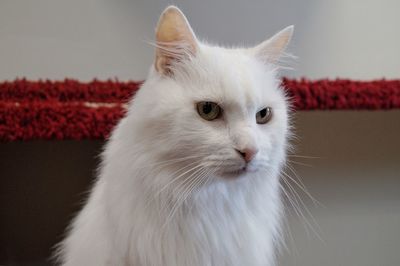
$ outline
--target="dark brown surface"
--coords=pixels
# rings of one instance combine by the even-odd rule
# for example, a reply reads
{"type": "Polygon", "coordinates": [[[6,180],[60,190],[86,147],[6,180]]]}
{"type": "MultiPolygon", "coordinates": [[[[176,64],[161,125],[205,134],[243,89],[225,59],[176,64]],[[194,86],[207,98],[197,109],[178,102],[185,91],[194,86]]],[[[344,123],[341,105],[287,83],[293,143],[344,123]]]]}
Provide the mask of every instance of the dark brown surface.
{"type": "Polygon", "coordinates": [[[73,216],[79,209],[85,196],[84,191],[88,190],[93,179],[98,162],[98,158],[103,142],[99,141],[35,141],[27,142],[0,143],[0,265],[43,265],[50,256],[54,245],[61,240],[66,227],[73,216]]]}

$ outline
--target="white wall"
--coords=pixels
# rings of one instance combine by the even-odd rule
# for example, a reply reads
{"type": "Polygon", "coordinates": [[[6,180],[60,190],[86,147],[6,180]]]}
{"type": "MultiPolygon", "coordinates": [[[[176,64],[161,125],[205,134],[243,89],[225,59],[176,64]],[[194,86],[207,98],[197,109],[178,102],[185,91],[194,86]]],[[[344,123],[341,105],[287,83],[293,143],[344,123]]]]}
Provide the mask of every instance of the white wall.
{"type": "Polygon", "coordinates": [[[118,77],[122,80],[133,79],[143,79],[152,60],[153,50],[145,41],[153,39],[153,33],[159,14],[166,5],[174,3],[181,7],[187,15],[198,35],[211,41],[229,45],[246,44],[255,44],[287,25],[294,24],[296,29],[291,51],[300,58],[295,65],[296,71],[290,75],[316,78],[325,77],[347,77],[365,79],[386,77],[395,79],[400,73],[400,56],[398,50],[400,42],[398,10],[400,10],[400,2],[395,0],[378,1],[374,0],[354,1],[341,0],[331,1],[303,0],[250,1],[230,0],[215,1],[211,0],[191,1],[177,0],[173,1],[157,0],[136,1],[132,0],[0,0],[0,80],[25,76],[32,79],[43,78],[59,79],[67,77],[89,80],[95,77],[102,78],[118,77]]]}
{"type": "MultiPolygon", "coordinates": [[[[400,19],[398,15],[400,8],[400,1],[349,0],[323,1],[310,0],[296,1],[281,0],[274,1],[204,0],[148,1],[108,0],[0,0],[0,80],[11,80],[16,77],[62,79],[66,77],[89,80],[95,77],[103,79],[116,77],[121,80],[144,79],[153,57],[153,50],[144,40],[153,40],[153,31],[159,14],[165,6],[173,2],[182,8],[200,37],[222,44],[255,44],[287,25],[294,24],[296,29],[291,51],[300,58],[294,65],[296,70],[287,74],[313,78],[332,77],[343,77],[356,79],[389,78],[400,78],[400,19]]],[[[332,265],[371,266],[400,265],[400,174],[399,112],[301,112],[297,115],[300,140],[299,154],[323,157],[315,160],[297,159],[314,167],[297,167],[310,191],[325,207],[314,208],[309,204],[310,209],[321,228],[320,233],[323,243],[313,235],[309,237],[298,219],[289,218],[295,244],[289,244],[290,256],[286,252],[281,265],[328,266],[332,265]]]]}

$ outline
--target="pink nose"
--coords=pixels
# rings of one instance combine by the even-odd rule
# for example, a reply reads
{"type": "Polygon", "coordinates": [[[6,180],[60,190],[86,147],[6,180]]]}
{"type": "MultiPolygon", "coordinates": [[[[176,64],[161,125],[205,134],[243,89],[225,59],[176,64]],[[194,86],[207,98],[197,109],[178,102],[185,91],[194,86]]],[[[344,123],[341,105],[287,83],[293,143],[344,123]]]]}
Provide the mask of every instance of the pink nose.
{"type": "Polygon", "coordinates": [[[245,161],[247,163],[251,161],[255,156],[258,152],[258,149],[254,148],[246,148],[242,150],[237,150],[238,152],[242,157],[245,161]]]}

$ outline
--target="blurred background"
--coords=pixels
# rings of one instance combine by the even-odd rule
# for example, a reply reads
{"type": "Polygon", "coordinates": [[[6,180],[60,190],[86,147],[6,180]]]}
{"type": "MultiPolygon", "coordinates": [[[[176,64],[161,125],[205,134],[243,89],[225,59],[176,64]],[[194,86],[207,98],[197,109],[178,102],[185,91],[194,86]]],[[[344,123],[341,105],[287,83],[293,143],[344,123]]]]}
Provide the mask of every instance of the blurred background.
{"type": "MultiPolygon", "coordinates": [[[[295,35],[288,50],[299,58],[292,62],[293,71],[285,71],[283,75],[292,77],[323,78],[347,78],[361,80],[400,78],[400,16],[400,0],[342,0],[330,1],[302,0],[249,1],[229,0],[214,1],[114,0],[38,0],[34,1],[0,0],[0,81],[13,80],[18,77],[59,80],[66,77],[86,81],[94,79],[144,80],[152,62],[154,51],[146,42],[153,40],[154,29],[160,13],[168,4],[175,4],[183,10],[199,38],[223,45],[255,45],[288,25],[295,24],[295,35]]],[[[298,217],[288,204],[288,243],[280,258],[279,265],[316,266],[400,266],[400,110],[385,111],[319,111],[297,112],[294,116],[298,137],[296,154],[302,157],[291,157],[292,164],[310,192],[321,204],[315,205],[301,189],[297,188],[314,219],[305,211],[306,220],[298,217]]],[[[73,213],[79,209],[86,190],[90,187],[98,161],[96,156],[100,151],[103,141],[42,141],[0,143],[0,265],[44,265],[51,252],[49,248],[62,238],[62,233],[73,213]]]]}

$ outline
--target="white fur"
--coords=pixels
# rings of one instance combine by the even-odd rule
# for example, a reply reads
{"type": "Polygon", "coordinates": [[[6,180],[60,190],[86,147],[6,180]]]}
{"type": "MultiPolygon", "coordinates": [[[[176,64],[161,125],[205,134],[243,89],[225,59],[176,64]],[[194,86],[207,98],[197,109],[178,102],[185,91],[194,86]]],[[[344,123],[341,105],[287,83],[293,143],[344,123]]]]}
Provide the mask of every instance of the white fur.
{"type": "Polygon", "coordinates": [[[274,251],[280,240],[281,203],[279,189],[279,172],[285,160],[288,131],[287,103],[273,67],[255,57],[250,49],[227,49],[200,44],[196,57],[174,64],[174,75],[169,77],[161,75],[152,68],[146,81],[131,103],[128,112],[115,129],[104,151],[100,174],[86,205],[74,221],[67,237],[60,246],[59,257],[63,265],[101,266],[106,265],[164,265],[168,266],[191,265],[274,265],[274,251]],[[214,121],[206,121],[199,116],[195,108],[195,103],[201,101],[216,101],[224,110],[223,117],[214,121]],[[243,160],[235,150],[250,145],[256,146],[260,150],[248,166],[248,171],[228,177],[224,173],[240,169],[244,164],[243,160]],[[268,124],[256,124],[255,113],[267,106],[272,107],[273,117],[268,124]]]}

